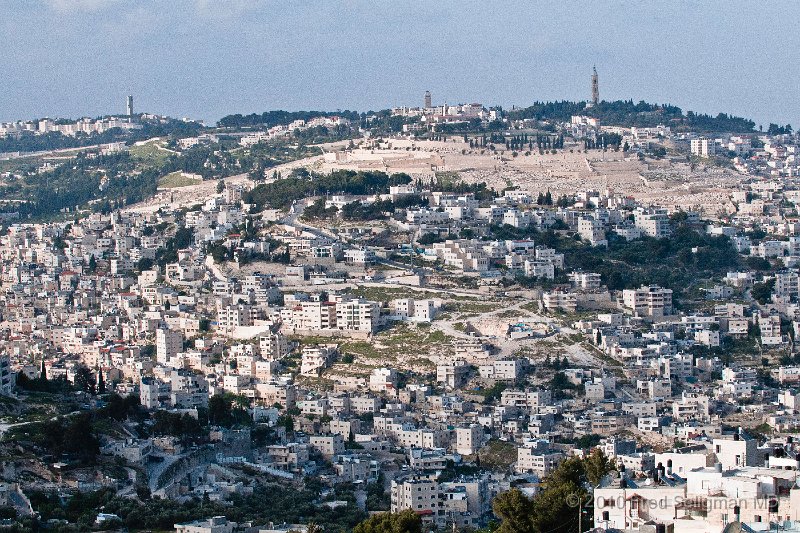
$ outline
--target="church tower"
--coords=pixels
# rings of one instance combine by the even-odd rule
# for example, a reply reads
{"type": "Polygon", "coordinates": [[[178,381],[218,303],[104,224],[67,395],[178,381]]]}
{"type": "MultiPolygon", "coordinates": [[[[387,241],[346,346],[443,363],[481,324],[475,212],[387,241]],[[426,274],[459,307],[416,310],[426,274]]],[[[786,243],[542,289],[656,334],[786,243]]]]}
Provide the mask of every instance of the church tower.
{"type": "Polygon", "coordinates": [[[593,72],[591,80],[591,91],[592,101],[593,105],[597,105],[599,101],[599,92],[598,75],[595,67],[593,67],[593,72]]]}

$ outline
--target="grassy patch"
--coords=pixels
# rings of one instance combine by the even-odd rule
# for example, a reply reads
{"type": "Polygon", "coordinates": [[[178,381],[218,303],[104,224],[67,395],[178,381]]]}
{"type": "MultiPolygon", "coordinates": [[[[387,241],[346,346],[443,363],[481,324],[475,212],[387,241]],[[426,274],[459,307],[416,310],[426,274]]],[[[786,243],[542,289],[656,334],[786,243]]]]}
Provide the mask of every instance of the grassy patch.
{"type": "Polygon", "coordinates": [[[478,452],[480,458],[481,466],[492,470],[501,471],[507,471],[513,463],[517,461],[517,447],[512,443],[493,439],[489,441],[485,447],[481,448],[478,452]]]}
{"type": "Polygon", "coordinates": [[[201,183],[203,180],[183,175],[180,171],[177,171],[164,176],[159,180],[158,187],[161,188],[176,188],[194,185],[201,183]]]}
{"type": "Polygon", "coordinates": [[[166,151],[161,149],[157,146],[158,141],[154,141],[138,146],[131,146],[129,150],[132,158],[140,162],[151,165],[161,165],[167,160],[170,154],[166,151]]]}
{"type": "Polygon", "coordinates": [[[387,302],[395,299],[406,298],[411,298],[419,300],[424,299],[442,298],[441,294],[425,291],[419,291],[403,288],[377,287],[356,287],[349,292],[354,296],[359,297],[374,301],[383,302],[387,302]]]}
{"type": "Polygon", "coordinates": [[[479,314],[488,313],[497,310],[501,304],[499,303],[486,303],[482,300],[476,300],[466,301],[448,302],[447,309],[469,314],[479,314]]]}
{"type": "Polygon", "coordinates": [[[436,365],[431,360],[421,357],[416,357],[418,358],[413,358],[409,360],[409,365],[415,368],[419,367],[424,368],[430,370],[436,370],[436,365]]]}
{"type": "MultiPolygon", "coordinates": [[[[363,374],[369,369],[387,365],[396,365],[407,368],[418,368],[429,369],[434,367],[431,358],[438,352],[449,349],[452,338],[440,331],[429,328],[402,324],[378,333],[370,340],[339,339],[339,347],[341,354],[353,355],[353,362],[346,365],[347,369],[358,374],[363,374]]],[[[310,337],[302,340],[303,345],[308,345],[310,337]]],[[[342,371],[340,367],[335,369],[336,373],[342,371]]],[[[327,340],[332,343],[332,338],[327,340]]]]}
{"type": "Polygon", "coordinates": [[[378,351],[372,343],[365,341],[356,341],[352,342],[346,342],[340,346],[342,352],[370,359],[380,359],[384,356],[378,351]]]}
{"type": "Polygon", "coordinates": [[[452,186],[460,182],[460,177],[458,171],[439,171],[435,172],[435,176],[443,186],[452,186]]]}

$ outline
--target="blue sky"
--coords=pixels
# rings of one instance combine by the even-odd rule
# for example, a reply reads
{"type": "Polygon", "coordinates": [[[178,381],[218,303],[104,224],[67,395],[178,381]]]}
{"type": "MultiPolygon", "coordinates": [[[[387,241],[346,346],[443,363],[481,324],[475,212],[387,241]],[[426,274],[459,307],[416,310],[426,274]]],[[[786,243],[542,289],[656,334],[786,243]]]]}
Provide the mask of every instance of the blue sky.
{"type": "Polygon", "coordinates": [[[797,3],[789,2],[568,1],[484,2],[373,0],[357,1],[175,0],[0,0],[0,121],[47,116],[79,117],[124,112],[125,95],[133,93],[137,110],[215,121],[225,114],[259,112],[271,109],[379,109],[399,105],[420,105],[425,89],[432,91],[434,103],[481,102],[488,105],[525,106],[536,100],[587,99],[591,66],[597,64],[602,98],[645,100],[711,113],[723,111],[753,118],[759,123],[778,122],[800,125],[800,33],[796,29],[797,3]]]}

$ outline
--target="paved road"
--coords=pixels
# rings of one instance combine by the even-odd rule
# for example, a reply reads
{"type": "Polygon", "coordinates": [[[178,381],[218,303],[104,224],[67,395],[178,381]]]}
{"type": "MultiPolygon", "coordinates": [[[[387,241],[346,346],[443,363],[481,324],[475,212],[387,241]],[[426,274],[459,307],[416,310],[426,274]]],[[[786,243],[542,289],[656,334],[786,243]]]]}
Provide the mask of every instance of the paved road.
{"type": "MultiPolygon", "coordinates": [[[[35,421],[29,421],[10,424],[0,423],[0,438],[2,438],[7,431],[12,428],[27,425],[34,423],[39,423],[45,420],[37,420],[35,421]]],[[[54,421],[59,418],[72,416],[79,413],[84,412],[79,410],[62,415],[58,415],[54,416],[49,419],[50,421],[54,421]]]]}
{"type": "Polygon", "coordinates": [[[336,240],[340,239],[337,235],[329,231],[299,221],[300,218],[308,204],[313,200],[311,199],[304,199],[299,201],[294,202],[288,214],[280,221],[282,223],[313,234],[318,237],[322,237],[336,240]]]}
{"type": "Polygon", "coordinates": [[[77,153],[78,151],[96,149],[100,147],[100,144],[96,144],[80,147],[30,152],[7,152],[3,154],[2,160],[11,160],[35,157],[50,156],[54,157],[60,154],[64,154],[77,153]]]}

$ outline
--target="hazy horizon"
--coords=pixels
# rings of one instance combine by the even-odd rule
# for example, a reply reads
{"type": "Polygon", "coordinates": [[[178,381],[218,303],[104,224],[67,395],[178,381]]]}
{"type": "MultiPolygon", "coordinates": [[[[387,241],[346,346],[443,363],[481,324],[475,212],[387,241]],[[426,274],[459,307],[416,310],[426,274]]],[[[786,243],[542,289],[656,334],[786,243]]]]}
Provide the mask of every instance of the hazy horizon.
{"type": "Polygon", "coordinates": [[[133,94],[136,110],[214,122],[225,115],[273,110],[374,110],[403,105],[420,106],[425,89],[432,91],[434,104],[476,102],[508,108],[540,101],[588,99],[592,65],[598,66],[601,99],[670,103],[687,110],[713,114],[724,112],[753,119],[757,124],[800,124],[800,105],[793,90],[800,66],[800,38],[793,29],[793,3],[771,3],[767,12],[742,1],[720,5],[670,2],[641,5],[622,2],[604,2],[602,11],[590,2],[514,2],[498,6],[476,2],[396,3],[311,1],[288,7],[278,2],[253,0],[194,0],[126,2],[122,0],[0,0],[0,27],[4,32],[7,52],[0,57],[4,89],[0,94],[0,122],[46,116],[70,118],[124,113],[126,95],[133,94]]]}

